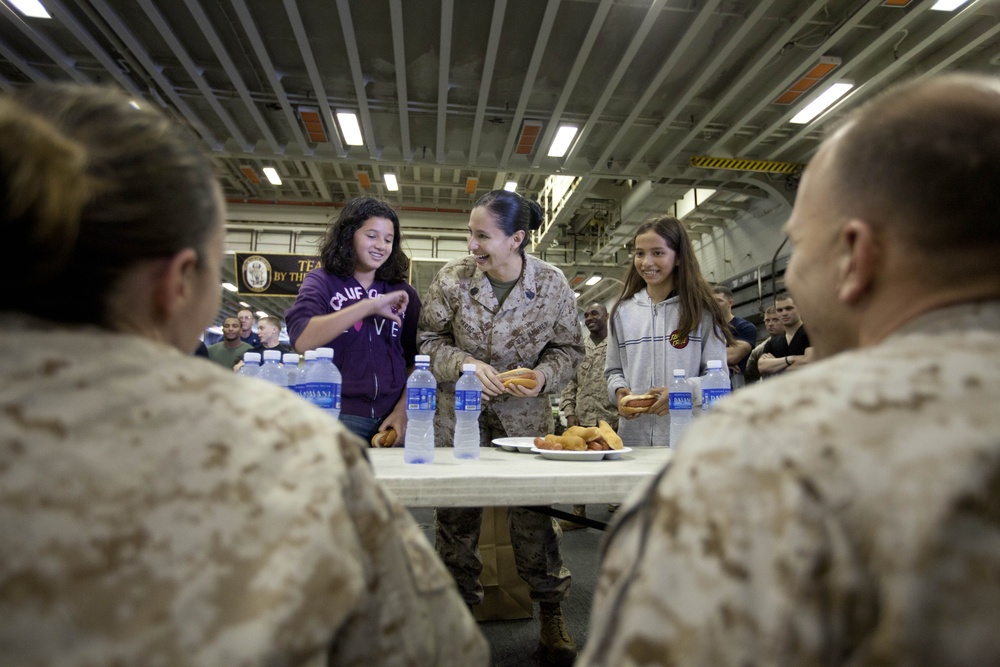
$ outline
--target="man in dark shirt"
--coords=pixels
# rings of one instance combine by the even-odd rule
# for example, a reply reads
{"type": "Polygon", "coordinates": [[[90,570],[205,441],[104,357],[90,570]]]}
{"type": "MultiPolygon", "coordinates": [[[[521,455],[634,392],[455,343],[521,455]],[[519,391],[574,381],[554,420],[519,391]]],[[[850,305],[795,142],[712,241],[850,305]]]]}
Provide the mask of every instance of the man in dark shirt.
{"type": "Polygon", "coordinates": [[[255,322],[255,317],[253,312],[248,308],[244,308],[238,311],[237,316],[241,326],[240,335],[241,341],[248,344],[252,348],[260,345],[261,341],[257,333],[253,332],[253,326],[255,322]]]}
{"type": "Polygon", "coordinates": [[[271,316],[267,316],[260,319],[258,323],[258,333],[260,340],[260,344],[254,347],[252,351],[263,354],[264,351],[271,350],[276,350],[283,353],[294,351],[287,345],[280,343],[279,339],[282,323],[278,317],[271,316]]]}
{"type": "Polygon", "coordinates": [[[775,306],[785,330],[783,335],[774,336],[767,342],[758,362],[758,367],[762,377],[785,372],[808,364],[812,358],[812,350],[809,339],[792,298],[787,294],[782,294],[776,299],[775,306]]]}
{"type": "Polygon", "coordinates": [[[732,307],[734,299],[732,291],[727,287],[722,285],[718,285],[713,288],[713,294],[723,313],[723,319],[727,321],[734,340],[732,344],[727,347],[727,363],[729,367],[732,390],[745,386],[745,375],[747,359],[756,342],[757,330],[755,326],[744,318],[735,317],[732,312],[732,307]]]}

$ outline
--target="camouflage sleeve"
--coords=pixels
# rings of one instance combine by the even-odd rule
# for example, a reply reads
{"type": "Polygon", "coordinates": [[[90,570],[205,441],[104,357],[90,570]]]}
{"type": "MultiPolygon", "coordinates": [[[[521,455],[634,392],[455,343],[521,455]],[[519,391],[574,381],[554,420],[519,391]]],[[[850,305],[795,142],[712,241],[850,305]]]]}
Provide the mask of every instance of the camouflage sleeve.
{"type": "Polygon", "coordinates": [[[468,353],[457,347],[452,326],[455,311],[461,307],[459,303],[452,303],[447,289],[445,271],[441,270],[431,283],[421,310],[418,333],[418,345],[421,353],[431,356],[431,371],[439,381],[456,381],[461,374],[462,364],[468,353]]]}
{"type": "MultiPolygon", "coordinates": [[[[812,485],[792,464],[755,466],[749,459],[758,449],[741,442],[739,447],[711,446],[717,441],[693,424],[685,439],[707,446],[681,450],[672,463],[641,493],[624,506],[606,544],[590,622],[590,636],[578,665],[714,665],[839,664],[855,651],[877,617],[876,592],[844,529],[812,485]]],[[[742,430],[737,420],[711,420],[719,437],[742,430]]]]}
{"type": "Polygon", "coordinates": [[[577,320],[575,298],[564,278],[560,273],[559,278],[563,281],[557,292],[557,301],[553,305],[556,314],[552,336],[543,349],[535,368],[546,375],[545,393],[555,393],[565,386],[574,375],[584,355],[584,347],[581,330],[577,320]]]}
{"type": "Polygon", "coordinates": [[[410,514],[376,482],[361,449],[343,438],[339,444],[347,465],[347,483],[341,492],[349,513],[356,519],[356,532],[365,564],[363,588],[364,595],[331,644],[329,664],[401,665],[421,664],[461,667],[489,664],[489,648],[475,621],[459,595],[454,582],[410,514]]]}
{"type": "Polygon", "coordinates": [[[578,384],[575,372],[561,393],[559,407],[560,411],[567,417],[576,415],[576,397],[578,384]]]}

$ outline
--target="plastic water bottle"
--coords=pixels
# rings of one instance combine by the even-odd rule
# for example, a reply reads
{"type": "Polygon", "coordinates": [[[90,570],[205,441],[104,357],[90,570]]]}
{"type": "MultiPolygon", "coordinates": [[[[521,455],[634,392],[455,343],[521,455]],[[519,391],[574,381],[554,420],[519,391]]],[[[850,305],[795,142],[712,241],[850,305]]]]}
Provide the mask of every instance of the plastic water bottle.
{"type": "Polygon", "coordinates": [[[480,440],[479,419],[481,412],[481,402],[482,384],[476,376],[476,364],[465,364],[462,368],[462,374],[456,384],[455,399],[455,410],[456,416],[453,454],[456,459],[478,459],[480,455],[480,440]]]}
{"type": "Polygon", "coordinates": [[[282,359],[288,379],[288,388],[294,392],[299,393],[300,375],[298,365],[300,356],[296,353],[284,353],[282,359]]]}
{"type": "Polygon", "coordinates": [[[669,445],[671,449],[675,449],[692,418],[693,405],[691,388],[687,381],[684,369],[674,369],[673,374],[673,379],[668,388],[670,426],[669,437],[669,445]]]}
{"type": "Polygon", "coordinates": [[[336,419],[339,418],[341,407],[341,375],[338,368],[333,364],[333,358],[334,352],[332,348],[317,348],[316,353],[316,359],[313,366],[306,371],[304,396],[311,402],[325,411],[336,419]]]}
{"type": "Polygon", "coordinates": [[[264,363],[260,368],[258,377],[282,387],[287,387],[288,383],[287,375],[280,363],[281,356],[281,352],[277,350],[265,350],[263,354],[264,363]]]}
{"type": "MultiPolygon", "coordinates": [[[[305,362],[300,372],[300,385],[304,385],[306,381],[306,377],[309,372],[315,365],[317,356],[315,350],[307,350],[303,355],[305,362]]],[[[300,389],[300,393],[302,393],[303,389],[300,389]]]]}
{"type": "Polygon", "coordinates": [[[238,374],[239,375],[247,377],[258,377],[260,368],[261,357],[260,353],[246,352],[243,357],[244,365],[239,369],[238,374]]]}
{"type": "Polygon", "coordinates": [[[722,370],[722,361],[718,360],[709,360],[707,363],[708,372],[702,380],[702,407],[703,411],[710,410],[713,404],[731,394],[731,385],[728,377],[722,370]]]}
{"type": "Polygon", "coordinates": [[[409,463],[432,463],[434,459],[434,416],[436,408],[436,381],[429,369],[430,359],[428,355],[416,355],[415,360],[416,369],[409,377],[407,383],[407,423],[404,446],[404,462],[409,463]]]}

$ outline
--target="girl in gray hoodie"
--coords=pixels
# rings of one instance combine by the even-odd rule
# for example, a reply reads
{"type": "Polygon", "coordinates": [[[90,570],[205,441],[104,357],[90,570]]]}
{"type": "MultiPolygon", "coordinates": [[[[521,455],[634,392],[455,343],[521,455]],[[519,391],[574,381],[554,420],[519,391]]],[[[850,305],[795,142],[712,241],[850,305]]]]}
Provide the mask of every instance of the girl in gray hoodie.
{"type": "Polygon", "coordinates": [[[684,369],[688,378],[703,376],[707,371],[707,362],[712,359],[721,359],[726,373],[726,348],[731,336],[709,285],[702,276],[688,233],[675,217],[664,216],[640,225],[634,240],[634,256],[621,293],[611,311],[605,372],[610,400],[618,405],[622,415],[618,431],[626,446],[669,446],[668,386],[674,369],[684,369]],[[628,394],[658,394],[657,402],[646,413],[635,415],[622,414],[622,398],[628,394]]]}

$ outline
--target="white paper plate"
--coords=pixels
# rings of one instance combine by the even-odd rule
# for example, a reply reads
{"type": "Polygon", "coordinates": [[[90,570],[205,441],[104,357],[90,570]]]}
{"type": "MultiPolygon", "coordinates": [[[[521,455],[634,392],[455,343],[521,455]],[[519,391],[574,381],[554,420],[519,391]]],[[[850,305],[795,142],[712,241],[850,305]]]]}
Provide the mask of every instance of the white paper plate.
{"type": "Polygon", "coordinates": [[[503,438],[496,438],[491,442],[496,446],[508,451],[515,451],[523,453],[529,453],[534,447],[534,437],[507,437],[503,438]]]}
{"type": "Polygon", "coordinates": [[[619,459],[622,454],[632,451],[628,446],[618,450],[591,451],[593,450],[577,451],[555,450],[540,449],[533,447],[530,451],[548,459],[557,460],[588,461],[611,460],[619,459]]]}

